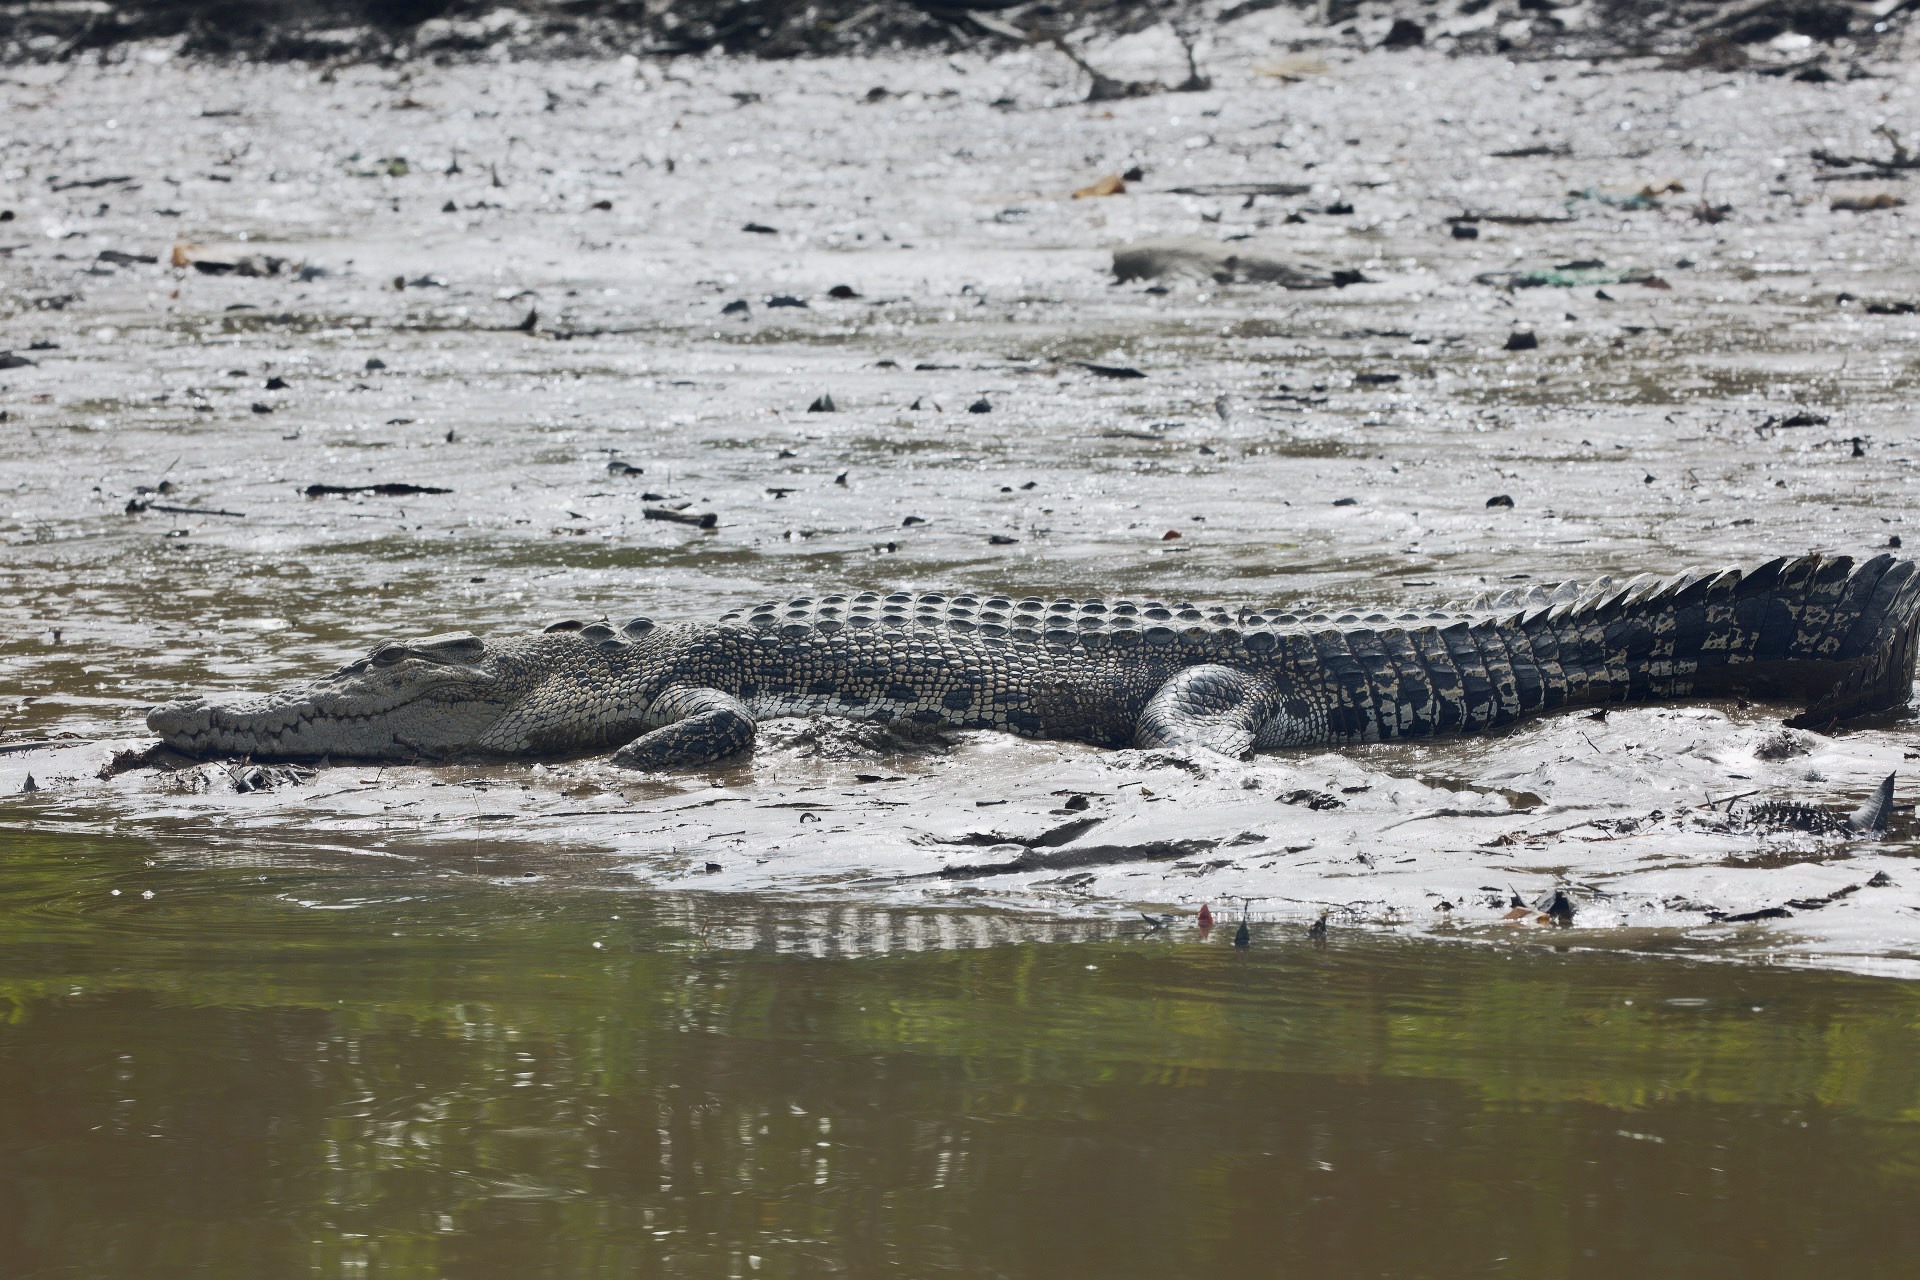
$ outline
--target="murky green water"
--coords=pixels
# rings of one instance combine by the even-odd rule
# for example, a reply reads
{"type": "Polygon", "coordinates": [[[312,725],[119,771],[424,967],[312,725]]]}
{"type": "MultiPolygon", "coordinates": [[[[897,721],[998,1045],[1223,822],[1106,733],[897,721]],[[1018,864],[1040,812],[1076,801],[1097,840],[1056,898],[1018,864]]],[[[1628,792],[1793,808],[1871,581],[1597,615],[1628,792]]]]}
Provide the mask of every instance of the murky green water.
{"type": "Polygon", "coordinates": [[[1324,947],[1257,929],[1251,950],[1116,919],[1111,926],[704,896],[662,897],[527,874],[539,851],[496,848],[447,864],[37,833],[15,824],[0,827],[0,1267],[5,1276],[1161,1275],[1564,1276],[1909,1275],[1920,1237],[1920,987],[1843,975],[1587,954],[1516,944],[1438,948],[1352,934],[1324,947]]]}

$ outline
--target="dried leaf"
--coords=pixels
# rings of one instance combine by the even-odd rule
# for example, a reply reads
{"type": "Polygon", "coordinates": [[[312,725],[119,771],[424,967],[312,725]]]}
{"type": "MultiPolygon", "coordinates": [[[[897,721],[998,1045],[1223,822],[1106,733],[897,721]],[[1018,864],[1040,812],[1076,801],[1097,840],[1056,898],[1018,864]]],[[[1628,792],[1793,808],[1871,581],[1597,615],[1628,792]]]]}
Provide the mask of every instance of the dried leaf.
{"type": "Polygon", "coordinates": [[[1073,198],[1077,199],[1118,195],[1127,193],[1125,180],[1118,174],[1109,174],[1089,185],[1073,192],[1073,198]]]}
{"type": "Polygon", "coordinates": [[[1312,76],[1326,74],[1330,68],[1324,60],[1308,56],[1288,56],[1255,64],[1253,69],[1257,74],[1286,81],[1300,81],[1312,76]]]}

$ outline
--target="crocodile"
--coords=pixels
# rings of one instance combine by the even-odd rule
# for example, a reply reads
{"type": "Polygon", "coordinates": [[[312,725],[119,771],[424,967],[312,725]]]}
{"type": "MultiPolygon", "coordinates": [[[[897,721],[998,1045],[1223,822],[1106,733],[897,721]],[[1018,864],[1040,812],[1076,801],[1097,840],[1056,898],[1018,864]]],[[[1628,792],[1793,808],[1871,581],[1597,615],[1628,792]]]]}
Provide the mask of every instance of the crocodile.
{"type": "Polygon", "coordinates": [[[1791,723],[1816,726],[1905,706],[1911,692],[1920,609],[1920,574],[1912,561],[1808,554],[1750,566],[1497,592],[1439,612],[1300,614],[1271,609],[970,594],[854,592],[763,603],[706,623],[563,622],[538,633],[486,640],[465,631],[383,643],[324,679],[252,698],[174,701],[151,709],[147,722],[167,746],[195,758],[441,760],[611,754],[615,764],[649,770],[703,766],[750,750],[761,718],[829,715],[897,724],[987,729],[1115,747],[1199,747],[1229,754],[1487,732],[1542,712],[1596,704],[1738,697],[1794,701],[1805,710],[1791,723]]]}
{"type": "Polygon", "coordinates": [[[1878,836],[1885,833],[1893,811],[1896,775],[1889,773],[1862,805],[1844,814],[1794,801],[1771,800],[1747,807],[1736,815],[1744,825],[1763,829],[1799,831],[1817,835],[1878,836]]]}

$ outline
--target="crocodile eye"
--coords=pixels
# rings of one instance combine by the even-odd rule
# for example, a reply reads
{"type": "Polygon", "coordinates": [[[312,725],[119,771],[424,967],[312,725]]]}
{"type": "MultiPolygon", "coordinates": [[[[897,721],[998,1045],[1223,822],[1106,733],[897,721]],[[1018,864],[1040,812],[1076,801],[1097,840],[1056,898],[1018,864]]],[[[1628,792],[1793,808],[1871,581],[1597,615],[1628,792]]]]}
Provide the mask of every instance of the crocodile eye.
{"type": "Polygon", "coordinates": [[[375,667],[389,667],[397,664],[410,655],[406,645],[395,642],[386,642],[375,648],[368,657],[375,667]]]}

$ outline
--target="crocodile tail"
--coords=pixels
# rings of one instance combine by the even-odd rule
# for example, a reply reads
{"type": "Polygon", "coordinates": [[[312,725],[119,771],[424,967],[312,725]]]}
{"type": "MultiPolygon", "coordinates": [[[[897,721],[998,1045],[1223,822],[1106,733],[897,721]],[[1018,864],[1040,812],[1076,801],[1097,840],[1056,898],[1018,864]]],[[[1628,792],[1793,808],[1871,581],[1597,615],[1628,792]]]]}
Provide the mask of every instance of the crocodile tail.
{"type": "Polygon", "coordinates": [[[1741,569],[1575,584],[1484,598],[1462,613],[1359,620],[1302,629],[1286,638],[1277,661],[1250,644],[1247,661],[1279,671],[1282,709],[1260,734],[1259,747],[1402,739],[1493,728],[1541,711],[1597,703],[1739,696],[1796,701],[1808,710],[1793,723],[1813,726],[1902,707],[1910,698],[1920,625],[1920,574],[1912,562],[1812,555],[1741,569]]]}
{"type": "Polygon", "coordinates": [[[1896,775],[1890,773],[1881,783],[1874,794],[1861,806],[1850,813],[1847,819],[1847,826],[1855,832],[1877,834],[1885,831],[1892,811],[1896,775]]]}
{"type": "Polygon", "coordinates": [[[1810,727],[1903,707],[1910,700],[1916,657],[1920,655],[1920,566],[1902,560],[1887,566],[1837,659],[1844,668],[1828,688],[1808,702],[1807,712],[1790,723],[1798,727],[1810,727]]]}
{"type": "Polygon", "coordinates": [[[1569,599],[1523,613],[1509,624],[1530,637],[1540,635],[1557,649],[1572,701],[1641,700],[1689,696],[1745,696],[1796,701],[1808,709],[1794,724],[1817,725],[1904,706],[1910,696],[1920,625],[1920,574],[1913,563],[1882,555],[1858,563],[1849,557],[1810,555],[1771,561],[1754,568],[1591,586],[1569,599]]]}

